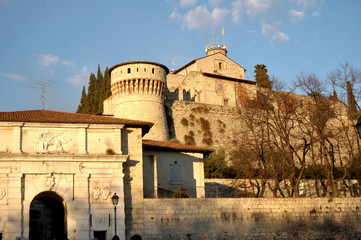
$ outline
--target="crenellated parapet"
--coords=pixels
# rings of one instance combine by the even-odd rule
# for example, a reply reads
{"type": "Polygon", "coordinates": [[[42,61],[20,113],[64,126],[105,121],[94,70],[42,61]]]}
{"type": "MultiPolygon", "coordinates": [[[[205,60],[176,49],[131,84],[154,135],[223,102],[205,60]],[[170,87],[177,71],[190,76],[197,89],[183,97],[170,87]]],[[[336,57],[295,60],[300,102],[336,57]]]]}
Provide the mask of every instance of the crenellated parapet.
{"type": "Polygon", "coordinates": [[[112,94],[113,96],[120,95],[138,94],[153,95],[161,97],[165,97],[165,82],[160,80],[147,78],[142,78],[144,79],[128,79],[120,80],[112,84],[111,88],[112,94]]]}

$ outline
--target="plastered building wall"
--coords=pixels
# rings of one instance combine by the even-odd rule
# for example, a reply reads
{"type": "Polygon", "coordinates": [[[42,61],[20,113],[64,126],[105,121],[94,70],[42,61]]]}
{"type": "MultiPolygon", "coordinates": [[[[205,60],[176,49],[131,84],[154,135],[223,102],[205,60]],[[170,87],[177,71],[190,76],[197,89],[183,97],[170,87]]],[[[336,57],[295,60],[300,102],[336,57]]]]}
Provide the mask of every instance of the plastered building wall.
{"type": "Polygon", "coordinates": [[[142,172],[142,128],[126,127],[122,124],[77,124],[0,122],[0,131],[2,135],[0,154],[0,229],[3,239],[14,239],[18,237],[28,240],[30,228],[30,204],[40,194],[61,198],[65,212],[67,239],[94,239],[94,231],[106,231],[106,239],[111,239],[114,234],[114,207],[111,201],[111,197],[115,192],[120,197],[117,212],[117,233],[120,239],[126,239],[126,215],[132,200],[142,197],[143,182],[141,178],[142,172]],[[105,154],[111,149],[111,155],[105,154]],[[132,166],[127,165],[127,159],[132,166]],[[133,168],[131,174],[128,168],[133,168]],[[123,171],[123,167],[129,171],[123,171]]]}
{"type": "MultiPolygon", "coordinates": [[[[156,187],[152,188],[148,187],[150,189],[154,189],[159,188],[171,192],[176,192],[181,187],[185,188],[187,195],[194,198],[200,198],[205,197],[204,184],[203,153],[176,152],[144,151],[145,156],[144,161],[146,161],[146,156],[151,157],[150,164],[143,163],[144,168],[143,169],[145,173],[144,176],[153,176],[149,179],[145,178],[144,182],[146,190],[148,184],[149,185],[156,184],[156,187]],[[156,176],[153,173],[156,167],[156,176]],[[152,181],[155,177],[156,181],[152,181]]],[[[159,196],[158,197],[163,197],[160,192],[158,192],[159,196]]],[[[157,196],[148,195],[147,197],[157,197],[157,196]]]]}
{"type": "Polygon", "coordinates": [[[359,223],[361,216],[361,198],[337,198],[333,199],[321,198],[275,198],[271,199],[261,198],[247,198],[239,199],[223,198],[221,199],[145,199],[134,206],[135,210],[134,220],[136,224],[132,230],[132,235],[138,234],[144,239],[219,239],[316,239],[359,239],[361,235],[361,227],[359,223]]]}
{"type": "Polygon", "coordinates": [[[112,193],[116,192],[121,199],[117,215],[117,225],[118,233],[121,239],[125,239],[125,221],[124,206],[122,163],[126,160],[115,156],[82,156],[76,155],[68,156],[50,155],[44,154],[40,155],[26,154],[17,155],[4,153],[0,155],[0,231],[5,239],[15,239],[20,236],[27,240],[29,236],[30,206],[34,198],[40,193],[49,192],[62,198],[66,214],[68,239],[92,239],[95,231],[107,231],[107,239],[111,239],[114,232],[114,221],[113,206],[111,202],[112,193]]]}

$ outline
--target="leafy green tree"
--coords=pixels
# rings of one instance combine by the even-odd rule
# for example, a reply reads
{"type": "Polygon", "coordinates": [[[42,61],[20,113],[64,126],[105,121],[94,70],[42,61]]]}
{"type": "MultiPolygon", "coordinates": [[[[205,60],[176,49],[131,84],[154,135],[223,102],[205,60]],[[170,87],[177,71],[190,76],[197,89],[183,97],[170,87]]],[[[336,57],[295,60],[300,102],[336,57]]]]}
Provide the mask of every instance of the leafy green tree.
{"type": "Polygon", "coordinates": [[[219,148],[204,159],[204,164],[205,178],[226,178],[229,176],[230,170],[225,160],[225,149],[223,148],[219,148]]]}
{"type": "Polygon", "coordinates": [[[257,85],[258,87],[272,89],[272,82],[271,82],[267,73],[268,71],[265,65],[263,64],[258,64],[254,66],[255,68],[254,72],[255,74],[255,78],[257,82],[257,85]]]}

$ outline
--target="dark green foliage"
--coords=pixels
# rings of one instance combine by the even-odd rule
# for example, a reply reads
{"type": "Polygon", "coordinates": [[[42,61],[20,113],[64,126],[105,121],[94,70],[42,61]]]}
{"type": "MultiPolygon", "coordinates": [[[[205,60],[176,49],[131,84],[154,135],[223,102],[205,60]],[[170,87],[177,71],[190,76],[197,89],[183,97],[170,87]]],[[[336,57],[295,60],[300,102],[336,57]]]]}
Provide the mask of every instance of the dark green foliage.
{"type": "Polygon", "coordinates": [[[104,76],[100,69],[100,67],[98,64],[98,69],[97,76],[91,72],[89,79],[88,86],[88,92],[86,95],[85,86],[83,88],[80,103],[77,109],[77,113],[97,114],[103,112],[103,101],[107,98],[111,96],[111,81],[108,68],[105,69],[104,76]]]}
{"type": "Polygon", "coordinates": [[[227,165],[225,158],[225,151],[223,148],[219,148],[204,159],[204,164],[205,178],[225,178],[232,177],[231,174],[232,176],[230,169],[227,165]]]}
{"type": "Polygon", "coordinates": [[[258,64],[254,66],[255,68],[254,72],[255,74],[255,78],[257,82],[257,86],[259,87],[271,89],[272,87],[272,83],[269,78],[268,73],[267,75],[268,70],[267,70],[265,65],[261,64],[258,64]]]}
{"type": "Polygon", "coordinates": [[[84,113],[88,112],[88,108],[87,101],[86,102],[87,98],[86,93],[85,86],[83,86],[82,93],[80,101],[80,104],[78,106],[77,113],[84,113]]]}

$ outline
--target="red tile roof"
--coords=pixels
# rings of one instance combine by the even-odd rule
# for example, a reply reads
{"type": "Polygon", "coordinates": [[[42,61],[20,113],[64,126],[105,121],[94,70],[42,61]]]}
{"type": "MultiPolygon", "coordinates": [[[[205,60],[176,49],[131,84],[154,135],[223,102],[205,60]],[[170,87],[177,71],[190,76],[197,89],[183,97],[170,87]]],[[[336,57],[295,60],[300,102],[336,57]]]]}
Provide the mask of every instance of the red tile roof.
{"type": "Polygon", "coordinates": [[[122,124],[141,127],[145,130],[150,129],[153,125],[153,123],[149,122],[133,120],[104,116],[100,116],[96,115],[75,113],[62,112],[46,110],[31,110],[27,111],[5,112],[0,112],[0,121],[25,122],[53,123],[77,123],[100,124],[122,124]]]}
{"type": "Polygon", "coordinates": [[[177,143],[162,141],[153,140],[143,139],[143,148],[146,150],[164,150],[184,152],[194,152],[205,153],[209,153],[214,151],[214,149],[206,147],[202,147],[193,145],[189,145],[177,143]]]}

